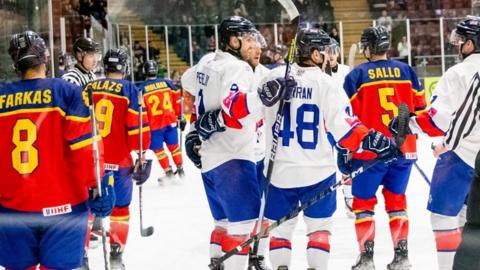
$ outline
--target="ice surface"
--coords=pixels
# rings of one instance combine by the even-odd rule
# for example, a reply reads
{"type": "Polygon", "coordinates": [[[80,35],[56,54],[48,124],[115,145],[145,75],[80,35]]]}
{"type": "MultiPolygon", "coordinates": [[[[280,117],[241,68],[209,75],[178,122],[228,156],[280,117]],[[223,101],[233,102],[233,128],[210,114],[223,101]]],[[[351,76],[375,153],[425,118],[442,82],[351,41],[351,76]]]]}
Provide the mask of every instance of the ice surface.
{"type": "MultiPolygon", "coordinates": [[[[152,225],[156,228],[152,237],[142,238],[140,234],[138,211],[138,188],[135,188],[131,208],[130,231],[128,243],[124,258],[127,269],[132,270],[144,270],[173,269],[184,270],[208,269],[208,252],[209,238],[212,227],[212,220],[208,207],[199,171],[185,158],[186,180],[174,182],[166,182],[164,186],[159,186],[156,180],[162,173],[158,163],[155,163],[151,179],[144,186],[143,192],[144,206],[144,220],[146,226],[152,225]]],[[[429,219],[429,213],[426,209],[429,187],[414,167],[407,192],[410,223],[410,234],[409,239],[410,259],[414,269],[428,270],[437,268],[434,241],[429,219]]],[[[356,259],[357,255],[357,245],[354,231],[353,220],[346,217],[342,194],[338,193],[338,209],[334,216],[334,225],[332,233],[331,253],[329,269],[349,269],[356,259]]],[[[388,217],[385,213],[382,195],[378,193],[379,203],[376,208],[377,233],[376,234],[375,261],[377,269],[386,269],[386,265],[392,260],[393,252],[388,225],[388,217]]],[[[304,220],[299,219],[293,242],[293,255],[291,269],[307,269],[305,250],[306,242],[304,220]]],[[[435,161],[430,149],[430,138],[421,137],[419,141],[419,158],[418,163],[430,178],[435,161]]],[[[89,250],[92,269],[103,269],[102,247],[89,250]]]]}

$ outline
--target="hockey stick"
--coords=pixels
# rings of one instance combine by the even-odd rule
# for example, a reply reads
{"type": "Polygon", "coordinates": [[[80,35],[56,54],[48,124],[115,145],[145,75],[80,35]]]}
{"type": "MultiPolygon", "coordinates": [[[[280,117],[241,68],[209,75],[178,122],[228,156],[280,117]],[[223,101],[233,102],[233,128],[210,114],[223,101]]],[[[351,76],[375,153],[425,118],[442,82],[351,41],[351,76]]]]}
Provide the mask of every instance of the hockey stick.
{"type": "MultiPolygon", "coordinates": [[[[143,127],[143,94],[142,89],[138,89],[138,94],[139,118],[139,150],[138,157],[140,166],[143,166],[144,155],[143,150],[143,131],[142,133],[143,127]]],[[[143,190],[142,185],[139,185],[139,210],[140,228],[141,236],[143,237],[147,237],[152,235],[154,231],[154,227],[152,226],[151,226],[144,228],[143,219],[142,192],[143,190]]]]}
{"type": "MultiPolygon", "coordinates": [[[[264,217],[265,206],[274,165],[275,158],[278,144],[278,139],[283,116],[283,110],[286,100],[283,99],[279,101],[279,106],[277,111],[274,126],[273,124],[272,145],[267,170],[266,181],[261,199],[261,202],[259,214],[257,221],[255,233],[260,233],[264,217]]],[[[286,67],[284,78],[287,79],[289,76],[295,53],[296,44],[299,22],[299,12],[291,0],[277,0],[287,12],[291,22],[294,26],[296,30],[295,35],[291,42],[286,67]]],[[[259,269],[259,266],[261,258],[257,255],[259,246],[259,239],[254,240],[253,248],[249,254],[249,269],[259,269]]]]}
{"type": "MultiPolygon", "coordinates": [[[[92,140],[93,152],[95,175],[97,183],[98,196],[102,197],[101,181],[100,170],[101,172],[100,165],[100,161],[98,141],[98,134],[96,122],[94,105],[93,98],[93,88],[88,85],[87,90],[89,105],[88,107],[90,116],[92,133],[92,140]]],[[[102,233],[102,241],[104,262],[105,270],[108,270],[109,268],[107,253],[107,245],[106,240],[107,236],[104,227],[104,219],[100,217],[100,229],[102,233]]]]}
{"type": "Polygon", "coordinates": [[[422,177],[429,186],[431,185],[431,182],[426,174],[417,163],[418,162],[414,162],[414,165],[415,167],[421,175],[422,177]]]}
{"type": "Polygon", "coordinates": [[[353,43],[355,44],[352,44],[349,51],[348,62],[348,66],[349,66],[351,70],[355,67],[355,59],[357,48],[357,44],[353,43]]]}
{"type": "Polygon", "coordinates": [[[245,247],[249,245],[254,241],[258,241],[267,234],[274,229],[278,227],[285,222],[297,216],[298,214],[327,196],[338,189],[341,186],[351,179],[362,173],[372,167],[379,163],[381,161],[373,160],[360,167],[354,171],[347,177],[334,184],[327,189],[320,192],[316,194],[312,197],[304,204],[300,206],[295,207],[289,214],[285,216],[271,224],[263,230],[250,237],[249,239],[237,246],[209,265],[209,268],[212,270],[218,269],[223,262],[232,256],[238,253],[245,247]]]}
{"type": "MultiPolygon", "coordinates": [[[[183,87],[180,87],[180,123],[179,123],[181,126],[182,121],[185,121],[184,116],[184,92],[183,87]]],[[[182,149],[183,141],[182,143],[183,137],[183,132],[181,127],[180,125],[179,132],[179,147],[180,155],[182,155],[182,153],[183,147],[182,149]]],[[[177,171],[178,173],[178,169],[177,167],[177,171]]]]}

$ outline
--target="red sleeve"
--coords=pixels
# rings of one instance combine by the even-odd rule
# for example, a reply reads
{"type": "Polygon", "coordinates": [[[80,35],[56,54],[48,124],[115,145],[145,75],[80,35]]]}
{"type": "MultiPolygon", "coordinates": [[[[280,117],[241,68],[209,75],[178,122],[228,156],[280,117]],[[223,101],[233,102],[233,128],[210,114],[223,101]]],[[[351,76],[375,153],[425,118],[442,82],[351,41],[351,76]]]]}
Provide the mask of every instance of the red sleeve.
{"type": "Polygon", "coordinates": [[[340,139],[338,143],[341,147],[349,149],[351,151],[356,151],[359,147],[362,142],[363,139],[368,135],[369,129],[365,126],[361,124],[360,124],[356,126],[352,129],[351,131],[342,138],[340,139]]]}
{"type": "Polygon", "coordinates": [[[148,118],[147,113],[144,109],[142,115],[142,120],[143,124],[140,129],[139,122],[139,111],[129,108],[127,112],[127,120],[128,140],[128,144],[131,151],[139,150],[140,137],[139,135],[141,132],[142,140],[142,149],[145,150],[149,148],[150,144],[150,131],[148,118]]]}
{"type": "Polygon", "coordinates": [[[436,114],[436,110],[434,108],[430,108],[430,110],[426,111],[423,112],[418,115],[417,115],[415,119],[418,125],[422,130],[424,132],[430,136],[431,137],[444,136],[445,134],[440,128],[436,126],[432,119],[432,116],[436,114]]]}

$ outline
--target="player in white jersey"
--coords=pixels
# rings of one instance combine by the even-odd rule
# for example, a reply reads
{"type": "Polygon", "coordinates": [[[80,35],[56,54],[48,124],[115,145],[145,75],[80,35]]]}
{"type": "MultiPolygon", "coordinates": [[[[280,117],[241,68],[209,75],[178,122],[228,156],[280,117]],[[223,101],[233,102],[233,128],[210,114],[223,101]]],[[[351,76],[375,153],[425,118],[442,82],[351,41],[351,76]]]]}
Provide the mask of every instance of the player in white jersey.
{"type": "MultiPolygon", "coordinates": [[[[274,166],[266,201],[265,216],[270,220],[278,220],[290,213],[293,208],[308,201],[315,194],[328,188],[336,182],[335,176],[336,168],[332,147],[327,136],[327,132],[331,134],[339,147],[353,151],[368,151],[374,153],[378,159],[386,161],[394,159],[400,154],[395,143],[380,133],[368,130],[356,117],[349,114],[351,111],[348,98],[341,90],[341,86],[335,83],[333,79],[320,69],[324,60],[324,50],[330,43],[330,37],[323,30],[303,28],[299,32],[297,40],[297,62],[292,65],[290,72],[297,84],[291,95],[291,99],[284,104],[283,121],[280,132],[274,166]]],[[[304,217],[307,227],[307,261],[310,270],[327,269],[330,246],[329,240],[333,214],[336,208],[336,193],[334,192],[303,211],[304,217]]],[[[289,269],[291,253],[291,241],[297,217],[286,222],[271,232],[270,249],[270,260],[275,270],[289,269]]],[[[272,147],[273,129],[279,104],[272,104],[265,110],[266,150],[272,147]]],[[[271,78],[285,75],[285,67],[277,67],[264,80],[263,87],[269,86],[271,78]]],[[[268,161],[264,161],[267,169],[268,161]]]]}
{"type": "Polygon", "coordinates": [[[73,46],[73,50],[74,56],[77,60],[77,64],[63,75],[62,79],[82,87],[96,79],[94,72],[99,58],[100,58],[100,48],[99,44],[94,41],[90,38],[79,37],[74,43],[73,46]]]}
{"type": "MultiPolygon", "coordinates": [[[[478,91],[480,83],[478,76],[480,68],[480,17],[468,17],[459,23],[451,34],[451,41],[456,46],[463,61],[447,70],[438,83],[431,101],[431,107],[425,112],[410,119],[410,127],[413,133],[424,133],[430,136],[445,136],[442,144],[438,145],[434,151],[438,159],[433,173],[427,209],[431,211],[431,221],[436,243],[438,259],[438,265],[440,270],[452,269],[454,255],[461,239],[461,232],[465,223],[466,201],[474,171],[475,156],[480,148],[480,132],[472,132],[471,128],[478,118],[478,107],[468,110],[466,106],[474,95],[478,100],[478,91]]],[[[397,120],[391,123],[391,129],[395,131],[397,120]]]]}
{"type": "MultiPolygon", "coordinates": [[[[250,21],[237,15],[224,20],[219,27],[220,39],[220,50],[216,51],[213,59],[201,60],[196,69],[195,103],[199,118],[195,123],[195,127],[186,137],[186,153],[201,170],[208,201],[215,223],[215,228],[211,235],[211,243],[216,244],[217,248],[211,245],[211,259],[215,259],[247,239],[252,230],[259,213],[260,201],[260,192],[257,180],[254,154],[255,138],[255,125],[257,114],[263,103],[282,98],[287,87],[273,89],[265,88],[262,99],[256,91],[252,91],[254,76],[253,70],[246,61],[257,41],[256,36],[258,32],[250,21]],[[216,131],[224,131],[212,134],[216,131]]],[[[248,247],[224,262],[224,270],[244,269],[247,259],[248,247]]],[[[274,81],[286,86],[285,79],[274,81]]]]}

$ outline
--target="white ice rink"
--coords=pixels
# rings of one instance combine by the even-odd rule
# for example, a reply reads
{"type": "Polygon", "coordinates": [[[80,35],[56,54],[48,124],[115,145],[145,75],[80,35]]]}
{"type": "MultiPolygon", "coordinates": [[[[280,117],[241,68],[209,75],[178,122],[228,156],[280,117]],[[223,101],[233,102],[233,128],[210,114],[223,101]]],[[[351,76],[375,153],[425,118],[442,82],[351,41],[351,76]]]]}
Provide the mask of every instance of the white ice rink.
{"type": "MultiPolygon", "coordinates": [[[[199,171],[185,157],[186,179],[181,182],[167,183],[163,186],[158,185],[156,178],[162,174],[159,164],[155,163],[152,176],[143,188],[144,208],[144,220],[146,225],[154,225],[155,231],[151,237],[141,238],[139,228],[138,205],[138,188],[135,188],[131,208],[130,231],[128,244],[123,257],[128,270],[189,270],[206,269],[209,262],[208,251],[209,239],[212,226],[212,220],[208,207],[199,171]]],[[[410,259],[414,270],[432,270],[437,268],[434,240],[426,207],[429,187],[415,168],[413,168],[407,192],[408,207],[410,220],[410,232],[409,239],[410,259]]],[[[355,261],[358,255],[353,219],[346,218],[342,195],[338,192],[337,197],[338,204],[333,226],[329,269],[348,270],[355,261]]],[[[393,251],[388,224],[388,217],[384,212],[383,196],[378,192],[379,203],[376,208],[376,224],[375,259],[376,269],[386,269],[386,265],[393,259],[393,251]]],[[[293,253],[291,270],[307,269],[305,250],[306,243],[305,226],[300,218],[292,245],[293,253]]],[[[431,139],[422,137],[419,141],[419,164],[430,178],[435,161],[430,148],[431,139]]],[[[91,269],[103,269],[102,248],[90,249],[91,269]]]]}

